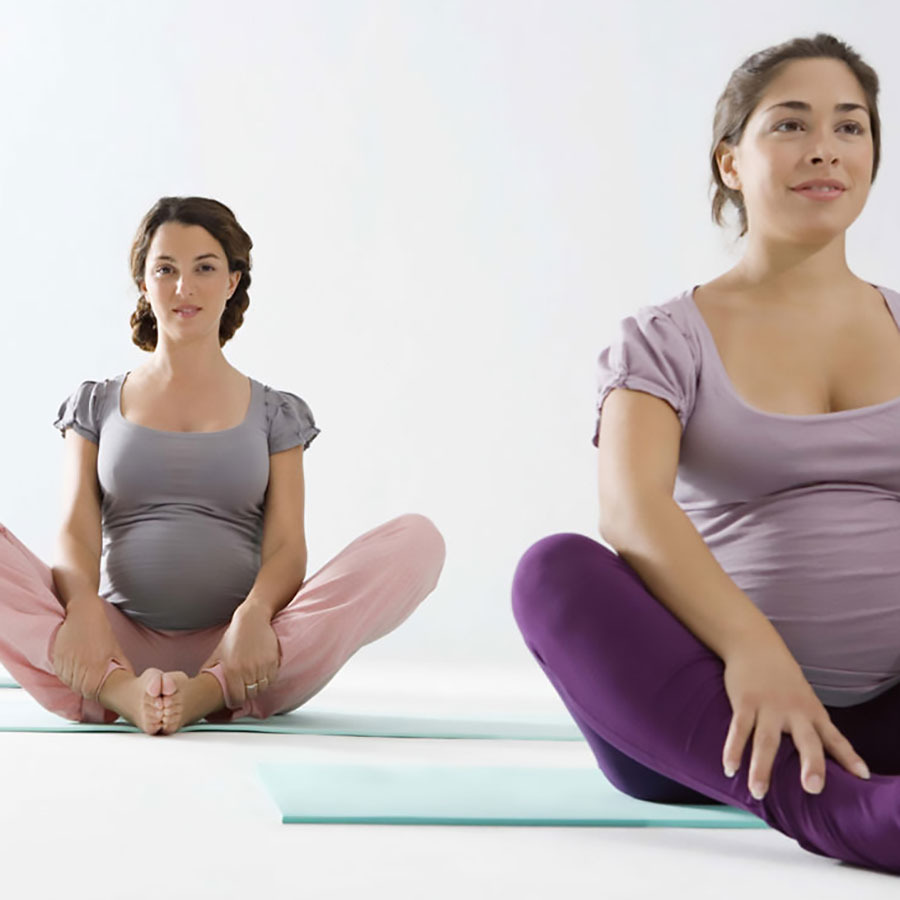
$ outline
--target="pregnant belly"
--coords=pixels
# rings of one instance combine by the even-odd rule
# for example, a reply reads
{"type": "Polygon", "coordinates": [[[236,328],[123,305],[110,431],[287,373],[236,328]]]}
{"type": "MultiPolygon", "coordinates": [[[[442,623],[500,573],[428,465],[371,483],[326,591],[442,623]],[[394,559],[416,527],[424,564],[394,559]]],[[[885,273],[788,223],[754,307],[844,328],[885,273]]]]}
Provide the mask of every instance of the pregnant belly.
{"type": "Polygon", "coordinates": [[[232,528],[220,522],[196,519],[188,530],[182,526],[175,528],[171,522],[149,522],[137,527],[110,533],[102,569],[101,594],[135,620],[151,628],[172,629],[195,629],[226,623],[251,589],[259,568],[259,555],[254,546],[232,528]]]}
{"type": "Polygon", "coordinates": [[[834,573],[829,579],[821,567],[799,582],[787,576],[767,589],[747,593],[776,628],[822,701],[831,705],[851,705],[869,698],[900,681],[900,575],[893,573],[863,578],[834,573]]]}
{"type": "Polygon", "coordinates": [[[824,490],[791,499],[776,514],[774,509],[735,529],[726,550],[716,554],[726,571],[775,626],[823,703],[840,706],[861,702],[900,682],[900,503],[892,496],[877,490],[824,490]]]}

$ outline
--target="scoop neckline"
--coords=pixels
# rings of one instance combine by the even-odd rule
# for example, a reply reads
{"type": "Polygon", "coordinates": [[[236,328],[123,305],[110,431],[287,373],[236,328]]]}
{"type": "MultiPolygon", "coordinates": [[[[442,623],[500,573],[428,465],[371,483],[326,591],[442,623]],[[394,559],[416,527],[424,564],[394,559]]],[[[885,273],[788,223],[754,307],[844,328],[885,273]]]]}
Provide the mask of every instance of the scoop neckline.
{"type": "MultiPolygon", "coordinates": [[[[711,331],[694,299],[694,292],[699,285],[694,285],[685,292],[688,304],[699,326],[702,341],[706,344],[709,354],[713,359],[728,393],[743,407],[757,415],[770,418],[795,421],[816,420],[832,420],[836,418],[851,418],[886,409],[900,404],[900,395],[881,403],[844,410],[804,415],[776,413],[759,409],[746,402],[734,385],[726,369],[711,331]]],[[[889,295],[890,290],[879,285],[867,282],[881,294],[898,330],[900,330],[900,317],[889,295]]]]}
{"type": "Polygon", "coordinates": [[[249,404],[243,419],[239,424],[230,428],[213,431],[173,431],[153,428],[139,424],[128,419],[121,412],[121,395],[124,382],[132,370],[129,370],[117,377],[117,387],[115,399],[115,413],[118,420],[131,427],[158,434],[181,437],[186,436],[192,437],[228,434],[246,426],[249,421],[256,402],[257,394],[257,388],[255,380],[247,375],[251,388],[251,395],[249,404]]]}

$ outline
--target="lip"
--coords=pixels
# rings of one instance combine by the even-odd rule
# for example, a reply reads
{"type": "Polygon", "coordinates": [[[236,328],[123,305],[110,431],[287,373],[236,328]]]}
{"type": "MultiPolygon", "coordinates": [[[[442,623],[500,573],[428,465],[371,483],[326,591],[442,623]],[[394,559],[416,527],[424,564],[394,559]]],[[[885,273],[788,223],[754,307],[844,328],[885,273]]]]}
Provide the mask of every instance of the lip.
{"type": "Polygon", "coordinates": [[[201,310],[203,308],[199,307],[186,305],[181,307],[174,308],[174,312],[196,312],[201,310]]]}
{"type": "Polygon", "coordinates": [[[813,179],[792,187],[791,189],[797,191],[801,191],[805,189],[819,187],[831,187],[842,191],[846,190],[846,186],[841,182],[835,179],[813,179]]]}

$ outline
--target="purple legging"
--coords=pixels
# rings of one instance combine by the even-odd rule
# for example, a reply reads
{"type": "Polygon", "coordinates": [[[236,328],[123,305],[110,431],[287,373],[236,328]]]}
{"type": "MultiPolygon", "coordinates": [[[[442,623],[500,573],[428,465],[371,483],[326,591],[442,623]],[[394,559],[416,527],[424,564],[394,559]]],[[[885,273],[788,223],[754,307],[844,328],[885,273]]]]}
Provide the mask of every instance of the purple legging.
{"type": "Polygon", "coordinates": [[[800,758],[790,734],[784,733],[772,767],[769,790],[760,802],[748,790],[752,734],[736,776],[729,778],[723,773],[722,753],[732,714],[723,679],[724,663],[650,593],[633,568],[611,550],[585,535],[565,533],[542,538],[526,551],[516,569],[512,590],[514,615],[526,643],[582,731],[605,775],[622,792],[641,799],[669,803],[722,803],[747,810],[813,853],[900,874],[900,705],[900,685],[855,707],[826,707],[833,722],[851,742],[873,772],[870,781],[858,778],[826,754],[826,785],[819,795],[808,794],[800,784],[800,758]]]}

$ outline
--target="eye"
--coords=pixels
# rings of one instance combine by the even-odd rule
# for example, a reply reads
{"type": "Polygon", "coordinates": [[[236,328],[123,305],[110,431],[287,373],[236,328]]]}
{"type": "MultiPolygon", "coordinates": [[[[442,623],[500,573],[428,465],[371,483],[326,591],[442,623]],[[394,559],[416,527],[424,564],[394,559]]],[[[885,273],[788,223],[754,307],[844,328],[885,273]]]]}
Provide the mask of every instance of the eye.
{"type": "Polygon", "coordinates": [[[156,273],[159,274],[165,269],[171,268],[167,265],[161,265],[156,268],[156,273]]]}
{"type": "Polygon", "coordinates": [[[201,267],[203,269],[214,271],[215,267],[211,264],[202,264],[201,267]]]}
{"type": "MultiPolygon", "coordinates": [[[[851,126],[854,130],[849,133],[860,134],[864,133],[864,128],[859,123],[850,121],[842,124],[840,127],[851,126]]],[[[803,124],[800,120],[786,120],[777,124],[773,130],[779,131],[782,125],[803,124]]]]}

